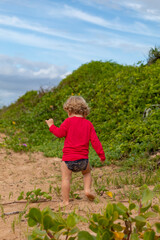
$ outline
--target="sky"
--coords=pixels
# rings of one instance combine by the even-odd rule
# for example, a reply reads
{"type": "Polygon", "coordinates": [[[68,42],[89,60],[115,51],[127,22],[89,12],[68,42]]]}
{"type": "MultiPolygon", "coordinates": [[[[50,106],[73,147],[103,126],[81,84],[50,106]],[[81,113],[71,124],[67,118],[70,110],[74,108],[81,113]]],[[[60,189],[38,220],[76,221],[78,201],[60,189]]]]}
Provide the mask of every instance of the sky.
{"type": "Polygon", "coordinates": [[[113,61],[125,65],[136,65],[139,61],[146,62],[149,50],[153,47],[160,46],[160,0],[52,0],[0,0],[0,107],[9,105],[14,102],[22,95],[31,90],[48,89],[54,86],[57,86],[60,81],[83,64],[94,60],[103,61],[113,61]]]}

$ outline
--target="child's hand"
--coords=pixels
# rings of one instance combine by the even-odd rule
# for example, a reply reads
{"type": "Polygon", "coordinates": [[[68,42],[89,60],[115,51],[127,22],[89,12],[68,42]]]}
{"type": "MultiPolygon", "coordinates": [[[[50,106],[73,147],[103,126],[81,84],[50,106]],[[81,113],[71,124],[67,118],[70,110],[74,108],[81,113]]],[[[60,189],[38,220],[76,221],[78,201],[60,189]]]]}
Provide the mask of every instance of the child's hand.
{"type": "Polygon", "coordinates": [[[51,125],[55,124],[54,123],[53,119],[48,119],[50,120],[45,120],[45,121],[50,129],[51,125]]]}

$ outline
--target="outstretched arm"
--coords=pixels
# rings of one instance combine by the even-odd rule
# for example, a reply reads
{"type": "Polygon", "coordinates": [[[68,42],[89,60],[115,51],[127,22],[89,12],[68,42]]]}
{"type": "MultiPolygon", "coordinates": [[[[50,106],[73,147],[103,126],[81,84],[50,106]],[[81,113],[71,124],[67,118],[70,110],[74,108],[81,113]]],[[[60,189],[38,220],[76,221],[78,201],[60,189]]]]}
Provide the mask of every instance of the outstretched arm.
{"type": "Polygon", "coordinates": [[[50,120],[45,120],[45,121],[47,124],[49,128],[54,124],[54,123],[53,119],[48,119],[50,120]]]}
{"type": "Polygon", "coordinates": [[[54,124],[54,123],[53,119],[48,119],[50,120],[45,120],[45,121],[47,124],[49,128],[49,131],[55,135],[56,137],[61,138],[66,136],[67,134],[67,122],[65,121],[61,124],[60,128],[56,127],[54,124]]]}

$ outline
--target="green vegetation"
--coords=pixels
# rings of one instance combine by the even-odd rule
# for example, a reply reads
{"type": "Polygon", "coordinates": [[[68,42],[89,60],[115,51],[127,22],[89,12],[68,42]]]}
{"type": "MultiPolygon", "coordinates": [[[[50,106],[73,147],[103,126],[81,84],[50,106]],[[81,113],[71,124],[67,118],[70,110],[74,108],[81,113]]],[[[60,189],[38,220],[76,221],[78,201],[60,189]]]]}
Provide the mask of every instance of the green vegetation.
{"type": "Polygon", "coordinates": [[[48,207],[42,210],[42,211],[38,208],[31,208],[26,216],[28,220],[28,226],[34,229],[32,231],[28,236],[28,240],[41,239],[47,240],[52,239],[56,240],[61,239],[61,236],[65,235],[65,239],[72,240],[89,240],[121,240],[119,239],[127,240],[139,240],[137,239],[152,240],[159,239],[160,228],[160,224],[157,219],[160,215],[160,209],[158,205],[151,202],[155,194],[146,186],[142,186],[140,190],[141,194],[140,200],[136,203],[129,201],[127,207],[123,204],[119,202],[117,203],[108,203],[105,209],[100,213],[91,213],[88,219],[80,216],[73,212],[72,212],[66,216],[66,214],[60,211],[58,212],[54,212],[48,207]],[[95,234],[91,234],[87,231],[80,231],[78,227],[79,222],[84,222],[88,225],[88,229],[95,234]],[[150,222],[149,218],[155,218],[155,222],[153,223],[150,222]]]}
{"type": "Polygon", "coordinates": [[[23,199],[27,200],[29,202],[37,202],[43,200],[41,201],[47,200],[51,200],[52,198],[49,194],[43,191],[39,188],[37,189],[35,189],[31,191],[28,191],[26,194],[26,196],[24,196],[24,191],[21,192],[18,198],[19,201],[23,199]]]}
{"type": "Polygon", "coordinates": [[[151,48],[148,55],[147,64],[150,65],[154,63],[159,59],[160,59],[160,47],[154,47],[156,48],[151,48]]]}
{"type": "MultiPolygon", "coordinates": [[[[159,163],[159,157],[150,158],[150,155],[159,151],[160,135],[159,127],[160,111],[160,60],[158,59],[153,65],[125,66],[112,62],[93,61],[83,65],[61,81],[58,86],[46,92],[41,89],[39,92],[35,91],[28,92],[14,103],[0,111],[0,131],[5,133],[7,137],[5,143],[6,147],[14,149],[16,151],[43,151],[46,156],[51,156],[62,157],[63,139],[58,139],[50,133],[44,119],[53,118],[58,127],[67,116],[63,109],[63,104],[70,95],[82,95],[90,105],[91,112],[88,118],[93,124],[105,150],[108,165],[110,161],[127,168],[134,167],[151,170],[156,169],[159,163]]],[[[90,150],[90,160],[92,165],[96,166],[100,166],[101,164],[92,147],[90,150]]]]}
{"type": "MultiPolygon", "coordinates": [[[[39,188],[33,190],[26,193],[22,191],[17,200],[26,200],[27,204],[23,212],[19,213],[19,224],[25,214],[29,225],[28,240],[53,239],[61,239],[61,237],[70,240],[76,239],[81,240],[89,239],[94,240],[112,239],[135,240],[139,239],[150,240],[160,239],[160,226],[159,222],[160,212],[159,196],[160,192],[160,154],[155,154],[160,151],[159,145],[160,141],[159,121],[160,117],[160,68],[159,49],[150,49],[147,66],[141,63],[137,66],[125,66],[110,62],[93,61],[83,65],[61,81],[59,85],[49,91],[31,91],[22,96],[13,104],[0,110],[0,131],[6,134],[5,142],[0,143],[0,147],[9,148],[18,151],[41,151],[48,157],[62,157],[63,139],[59,139],[50,133],[44,119],[53,118],[58,127],[67,116],[63,109],[63,104],[70,95],[82,95],[86,100],[91,108],[91,112],[88,118],[93,124],[105,150],[107,159],[106,164],[112,163],[122,167],[110,167],[107,172],[107,167],[101,168],[99,173],[93,175],[93,185],[97,195],[94,204],[98,203],[102,197],[107,200],[106,207],[99,213],[85,213],[85,218],[77,214],[76,211],[67,214],[61,211],[54,212],[48,207],[42,210],[38,207],[27,209],[31,202],[36,202],[39,207],[41,201],[48,201],[52,199],[51,194],[52,188],[50,184],[49,193],[44,192],[39,188]],[[124,199],[129,199],[125,205],[122,203],[124,199]]],[[[70,197],[75,200],[80,198],[79,192],[83,189],[82,183],[76,177],[71,186],[70,197]]],[[[94,150],[90,146],[90,161],[92,166],[102,166],[94,150]]],[[[54,194],[58,199],[58,202],[60,197],[59,176],[57,174],[55,184],[53,187],[54,194]]],[[[0,206],[2,212],[1,217],[5,217],[3,206],[0,206]]],[[[12,224],[13,231],[15,228],[16,220],[12,224]]],[[[9,197],[14,193],[10,192],[9,197]]]]}

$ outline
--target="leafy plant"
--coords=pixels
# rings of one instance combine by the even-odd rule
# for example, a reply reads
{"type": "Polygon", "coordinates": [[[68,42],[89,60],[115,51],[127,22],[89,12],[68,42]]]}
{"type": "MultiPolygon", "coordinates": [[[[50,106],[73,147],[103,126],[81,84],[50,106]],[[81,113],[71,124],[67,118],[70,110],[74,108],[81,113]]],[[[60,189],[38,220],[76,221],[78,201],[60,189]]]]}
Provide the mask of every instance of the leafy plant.
{"type": "Polygon", "coordinates": [[[41,200],[51,200],[52,198],[49,194],[43,191],[39,188],[37,189],[33,189],[35,190],[29,191],[27,192],[25,196],[24,191],[21,192],[18,198],[19,201],[23,199],[24,199],[30,202],[37,202],[41,200]]]}
{"type": "Polygon", "coordinates": [[[148,57],[147,64],[150,65],[154,63],[159,59],[160,59],[160,47],[154,47],[156,48],[151,48],[149,51],[148,57]]]}
{"type": "Polygon", "coordinates": [[[74,199],[81,199],[78,193],[75,193],[72,189],[70,192],[70,197],[74,199]]]}
{"type": "Polygon", "coordinates": [[[80,221],[85,221],[87,220],[79,216],[75,212],[71,212],[67,217],[63,212],[57,212],[59,213],[52,212],[50,208],[46,208],[41,211],[37,208],[31,208],[29,212],[26,217],[28,220],[28,225],[31,227],[35,227],[32,232],[28,239],[30,240],[37,239],[56,239],[54,240],[61,239],[61,235],[65,235],[68,240],[78,239],[79,240],[121,240],[119,239],[128,240],[139,240],[137,239],[152,240],[159,239],[160,227],[159,221],[151,225],[149,220],[151,217],[158,218],[160,215],[160,207],[156,204],[152,204],[152,200],[154,196],[154,192],[150,190],[146,185],[141,188],[141,199],[136,203],[130,201],[128,207],[120,202],[116,203],[108,203],[105,209],[100,213],[91,213],[88,220],[89,228],[94,234],[94,236],[87,231],[80,231],[77,225],[80,221]]]}
{"type": "Polygon", "coordinates": [[[137,204],[130,202],[128,207],[127,207],[121,203],[112,203],[114,204],[109,203],[106,208],[102,214],[94,214],[90,220],[90,224],[89,228],[97,234],[96,240],[105,239],[109,240],[114,239],[121,239],[126,240],[133,239],[155,239],[156,235],[154,228],[155,225],[158,233],[159,233],[159,226],[158,222],[153,225],[149,223],[149,217],[156,217],[160,213],[158,205],[152,205],[152,199],[154,195],[153,192],[148,189],[146,185],[143,188],[141,201],[140,199],[137,204]],[[154,211],[151,210],[154,209],[154,211]]]}
{"type": "Polygon", "coordinates": [[[75,236],[79,231],[78,227],[76,226],[79,221],[85,221],[85,219],[79,216],[74,212],[70,213],[66,218],[64,213],[59,211],[58,213],[52,212],[50,208],[48,207],[40,211],[40,209],[38,208],[31,208],[29,212],[26,216],[28,220],[28,224],[30,227],[34,227],[32,234],[28,236],[28,240],[42,239],[46,240],[51,239],[60,239],[60,236],[64,235],[66,240],[68,239],[73,240],[75,239],[75,236]]]}

